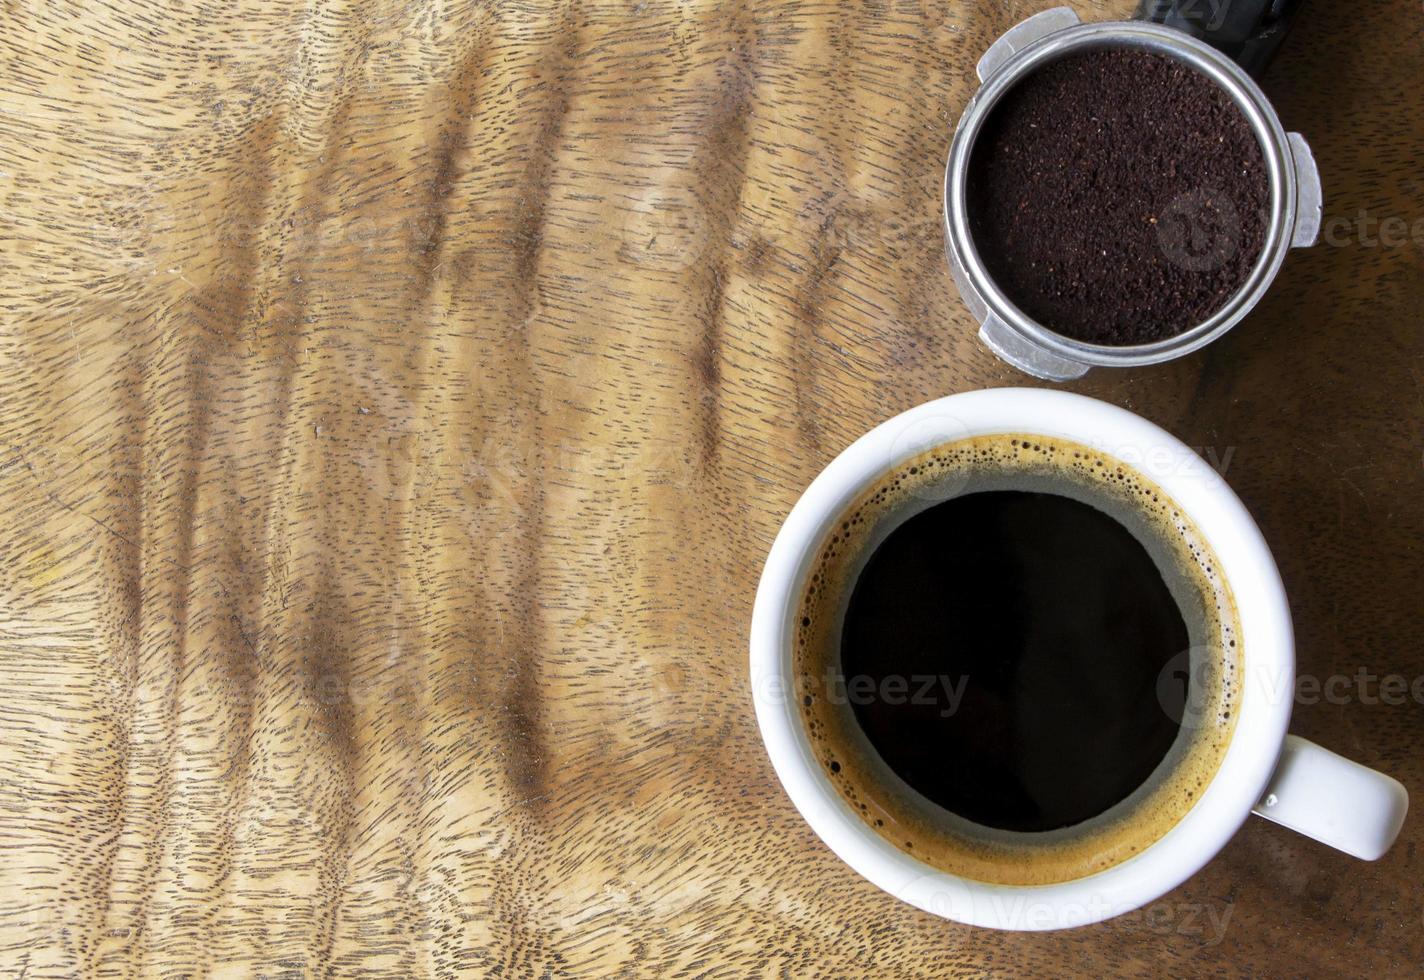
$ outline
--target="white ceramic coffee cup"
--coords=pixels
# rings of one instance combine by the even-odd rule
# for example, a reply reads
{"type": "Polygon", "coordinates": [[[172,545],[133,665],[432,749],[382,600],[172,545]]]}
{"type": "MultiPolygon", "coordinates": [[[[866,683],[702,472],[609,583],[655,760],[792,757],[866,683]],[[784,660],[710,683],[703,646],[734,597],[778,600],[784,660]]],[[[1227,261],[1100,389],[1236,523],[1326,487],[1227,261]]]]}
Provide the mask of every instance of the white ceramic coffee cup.
{"type": "Polygon", "coordinates": [[[796,808],[831,849],[868,880],[915,906],[956,921],[1003,929],[1035,930],[1065,928],[1098,921],[1141,907],[1180,884],[1215,856],[1253,812],[1362,859],[1380,858],[1396,839],[1407,809],[1407,792],[1399,782],[1287,733],[1295,686],[1293,635],[1287,600],[1272,555],[1250,515],[1216,470],[1170,434],[1138,416],[1100,401],[1060,391],[1004,388],[963,393],[921,405],[877,427],[842,452],[808,487],[785,521],[770,551],[759,585],[751,626],[751,676],[758,722],[776,772],[796,808]],[[1156,842],[1121,864],[1077,880],[1033,887],[989,884],[944,873],[895,847],[866,825],[832,785],[814,756],[794,697],[792,646],[802,584],[824,534],[859,494],[892,468],[937,444],[997,433],[1035,434],[1078,442],[1119,460],[1154,481],[1178,504],[1211,546],[1237,603],[1244,669],[1237,724],[1219,770],[1191,810],[1156,842]]]}

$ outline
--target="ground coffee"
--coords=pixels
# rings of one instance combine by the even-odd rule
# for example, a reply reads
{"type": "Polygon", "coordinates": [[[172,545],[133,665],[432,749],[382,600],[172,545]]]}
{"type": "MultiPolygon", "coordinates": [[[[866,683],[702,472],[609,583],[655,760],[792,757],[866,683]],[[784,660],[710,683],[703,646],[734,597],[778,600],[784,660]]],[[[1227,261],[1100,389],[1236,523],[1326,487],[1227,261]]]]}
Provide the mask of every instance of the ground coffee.
{"type": "Polygon", "coordinates": [[[1212,315],[1244,283],[1262,250],[1270,193],[1262,150],[1245,117],[1216,83],[1175,59],[1140,49],[1106,48],[1066,56],[1027,76],[997,103],[975,144],[967,180],[968,216],[977,247],[991,277],[1020,309],[1048,328],[1081,341],[1116,346],[1149,343],[1178,334],[1212,315]]]}

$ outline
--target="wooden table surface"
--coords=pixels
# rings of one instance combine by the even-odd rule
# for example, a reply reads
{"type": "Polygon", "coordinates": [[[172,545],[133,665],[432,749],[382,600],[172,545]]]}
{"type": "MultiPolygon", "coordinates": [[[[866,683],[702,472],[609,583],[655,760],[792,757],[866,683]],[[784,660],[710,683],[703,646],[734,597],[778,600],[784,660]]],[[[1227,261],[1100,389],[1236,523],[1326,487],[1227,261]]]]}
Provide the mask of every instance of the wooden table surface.
{"type": "MultiPolygon", "coordinates": [[[[1256,820],[1206,870],[1140,914],[1066,934],[975,932],[906,907],[853,875],[811,834],[778,785],[758,738],[745,671],[749,611],[764,552],[799,491],[838,450],[888,415],[947,392],[1027,382],[983,350],[946,271],[938,212],[942,161],[981,50],[1002,30],[1045,4],[904,0],[782,3],[608,0],[580,5],[405,0],[295,3],[17,0],[0,20],[0,963],[5,976],[880,976],[1078,974],[1416,975],[1424,964],[1424,820],[1411,819],[1390,855],[1366,865],[1256,820]]],[[[1287,125],[1311,140],[1324,179],[1328,244],[1293,255],[1255,315],[1205,352],[1155,369],[1096,373],[1069,387],[1128,407],[1169,428],[1222,464],[1272,542],[1292,598],[1304,675],[1351,678],[1344,698],[1300,700],[1293,729],[1424,790],[1424,704],[1384,702],[1355,676],[1424,675],[1419,599],[1424,573],[1423,223],[1424,95],[1420,5],[1315,2],[1265,82],[1287,125]]],[[[1127,15],[1131,0],[1078,5],[1089,20],[1127,15]]]]}

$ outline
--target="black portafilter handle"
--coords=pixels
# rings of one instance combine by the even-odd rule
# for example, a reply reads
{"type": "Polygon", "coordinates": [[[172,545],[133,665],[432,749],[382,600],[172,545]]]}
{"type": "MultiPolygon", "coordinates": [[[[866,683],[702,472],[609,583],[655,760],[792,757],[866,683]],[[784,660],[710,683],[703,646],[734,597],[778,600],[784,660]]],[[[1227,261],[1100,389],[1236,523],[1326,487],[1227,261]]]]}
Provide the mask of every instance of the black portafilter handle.
{"type": "Polygon", "coordinates": [[[1136,19],[1165,25],[1185,32],[1217,48],[1254,76],[1258,76],[1269,64],[1289,29],[1294,16],[1303,4],[1303,0],[1141,0],[1136,19]]]}

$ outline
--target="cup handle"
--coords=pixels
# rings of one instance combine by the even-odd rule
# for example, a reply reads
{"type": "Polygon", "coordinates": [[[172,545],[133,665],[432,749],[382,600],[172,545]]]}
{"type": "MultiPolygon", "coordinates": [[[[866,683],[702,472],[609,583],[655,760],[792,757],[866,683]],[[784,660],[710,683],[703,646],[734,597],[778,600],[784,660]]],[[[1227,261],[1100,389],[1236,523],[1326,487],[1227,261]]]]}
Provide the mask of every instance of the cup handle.
{"type": "Polygon", "coordinates": [[[1397,838],[1408,808],[1408,795],[1404,786],[1393,778],[1352,761],[1297,736],[1287,735],[1274,773],[1261,801],[1253,809],[1254,813],[1353,856],[1369,861],[1382,857],[1397,838]]]}

